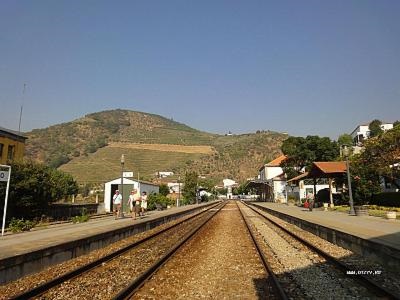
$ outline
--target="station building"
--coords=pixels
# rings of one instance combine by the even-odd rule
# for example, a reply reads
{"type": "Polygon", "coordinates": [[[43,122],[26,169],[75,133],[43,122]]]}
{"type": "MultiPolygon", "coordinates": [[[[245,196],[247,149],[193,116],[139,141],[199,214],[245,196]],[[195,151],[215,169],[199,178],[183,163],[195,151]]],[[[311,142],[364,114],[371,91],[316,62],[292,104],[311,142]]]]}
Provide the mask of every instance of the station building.
{"type": "Polygon", "coordinates": [[[28,138],[18,132],[1,127],[0,128],[0,164],[6,164],[11,161],[15,160],[17,161],[22,160],[24,156],[25,146],[25,140],[28,138]]]}
{"type": "Polygon", "coordinates": [[[123,197],[124,206],[124,210],[127,210],[127,203],[130,193],[133,189],[137,189],[139,193],[146,192],[148,196],[152,193],[159,193],[159,186],[150,182],[139,180],[133,180],[126,178],[123,179],[123,185],[121,185],[121,177],[105,183],[104,196],[104,208],[106,212],[111,212],[113,207],[112,200],[114,194],[116,190],[119,190],[123,197]]]}

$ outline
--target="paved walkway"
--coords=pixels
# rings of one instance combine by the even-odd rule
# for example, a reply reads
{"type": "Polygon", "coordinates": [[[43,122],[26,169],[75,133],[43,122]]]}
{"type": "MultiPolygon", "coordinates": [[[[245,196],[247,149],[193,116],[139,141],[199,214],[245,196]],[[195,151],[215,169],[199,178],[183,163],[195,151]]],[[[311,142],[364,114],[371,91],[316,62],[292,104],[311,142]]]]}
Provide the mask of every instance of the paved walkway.
{"type": "Polygon", "coordinates": [[[380,217],[364,216],[351,216],[345,213],[334,211],[325,211],[317,209],[310,211],[307,209],[295,206],[275,203],[261,202],[255,203],[273,210],[305,220],[309,222],[332,228],[365,239],[371,240],[400,250],[400,220],[388,220],[380,217]]]}
{"type": "MultiPolygon", "coordinates": [[[[27,253],[57,245],[62,243],[85,238],[112,230],[125,227],[137,223],[147,222],[160,217],[192,209],[198,205],[189,205],[162,211],[151,211],[144,217],[134,220],[129,216],[125,218],[115,220],[114,216],[91,220],[87,222],[78,224],[68,223],[50,226],[42,229],[38,228],[32,231],[14,234],[7,234],[0,238],[0,259],[27,253]]],[[[202,206],[205,204],[200,204],[197,206],[202,206]]]]}

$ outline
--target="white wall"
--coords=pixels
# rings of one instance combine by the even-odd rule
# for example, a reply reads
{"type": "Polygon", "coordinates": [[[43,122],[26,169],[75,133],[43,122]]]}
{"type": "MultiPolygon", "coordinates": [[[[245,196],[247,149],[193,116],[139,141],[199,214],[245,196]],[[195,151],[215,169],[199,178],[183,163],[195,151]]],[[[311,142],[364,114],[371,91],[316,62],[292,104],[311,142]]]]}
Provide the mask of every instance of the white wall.
{"type": "Polygon", "coordinates": [[[384,123],[386,124],[381,124],[381,126],[382,130],[386,131],[392,129],[393,129],[393,124],[391,123],[384,123]]]}
{"type": "Polygon", "coordinates": [[[224,188],[226,188],[234,185],[237,183],[233,180],[229,179],[223,179],[224,188]]]}
{"type": "Polygon", "coordinates": [[[179,193],[179,189],[182,193],[183,185],[183,183],[167,183],[168,187],[170,191],[170,193],[179,193]],[[180,188],[179,186],[180,184],[180,188]]]}
{"type": "Polygon", "coordinates": [[[266,167],[266,175],[265,173],[266,178],[265,179],[267,180],[272,179],[278,176],[283,174],[283,169],[280,167],[266,167]]]}
{"type": "Polygon", "coordinates": [[[273,182],[274,200],[275,202],[286,203],[285,189],[286,185],[286,181],[275,181],[273,182]]]}

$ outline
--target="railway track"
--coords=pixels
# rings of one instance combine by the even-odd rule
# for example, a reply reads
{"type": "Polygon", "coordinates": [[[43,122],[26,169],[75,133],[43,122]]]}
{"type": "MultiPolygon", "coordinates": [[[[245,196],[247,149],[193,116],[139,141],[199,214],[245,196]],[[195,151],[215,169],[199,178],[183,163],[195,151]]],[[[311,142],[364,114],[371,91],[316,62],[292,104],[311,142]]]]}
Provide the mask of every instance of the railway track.
{"type": "Polygon", "coordinates": [[[235,202],[236,204],[243,220],[255,246],[257,250],[257,252],[262,262],[264,267],[267,271],[269,280],[268,281],[271,287],[275,292],[279,299],[285,300],[288,299],[287,295],[274,272],[270,264],[269,263],[267,258],[263,252],[260,244],[254,235],[248,220],[246,218],[239,206],[239,205],[236,200],[235,202]]]}
{"type": "Polygon", "coordinates": [[[233,298],[242,299],[288,299],[268,265],[249,229],[246,220],[241,213],[236,201],[229,201],[227,205],[194,236],[140,289],[136,289],[135,293],[124,299],[160,299],[164,297],[171,299],[198,299],[202,298],[211,299],[229,299],[233,298]]]}
{"type": "Polygon", "coordinates": [[[122,299],[122,294],[126,293],[129,289],[126,282],[129,277],[134,277],[134,282],[143,277],[148,266],[153,266],[155,261],[162,260],[169,253],[171,248],[193,231],[192,228],[196,228],[207,220],[226,204],[218,203],[196,214],[141,239],[107,255],[59,276],[49,281],[40,284],[15,296],[10,297],[9,299],[27,299],[31,298],[40,299],[68,299],[70,295],[80,298],[93,298],[98,299],[111,298],[122,299]],[[125,268],[122,274],[118,274],[119,268],[125,268]],[[106,289],[106,293],[99,293],[102,289],[106,289]],[[107,281],[109,284],[105,286],[100,286],[102,283],[106,285],[107,281]],[[134,266],[133,271],[131,266],[134,266]]]}
{"type": "MultiPolygon", "coordinates": [[[[270,228],[267,234],[271,236],[274,231],[282,240],[281,244],[286,246],[291,243],[293,249],[289,251],[286,247],[285,261],[295,260],[297,257],[290,257],[289,253],[304,252],[303,256],[297,255],[298,260],[305,256],[305,259],[309,258],[316,266],[312,266],[304,267],[303,273],[298,267],[297,274],[293,275],[286,270],[286,275],[280,277],[280,281],[286,282],[284,276],[290,277],[286,280],[292,282],[302,273],[306,275],[307,271],[324,274],[328,274],[328,276],[320,275],[325,276],[326,280],[334,280],[340,283],[336,286],[341,287],[346,297],[352,294],[357,298],[370,298],[393,299],[399,299],[399,295],[391,291],[362,274],[356,274],[348,275],[348,271],[353,269],[353,268],[332,256],[304,238],[296,234],[277,222],[267,214],[242,202],[242,205],[252,212],[252,214],[248,214],[247,218],[253,220],[253,230],[257,230],[261,232],[266,229],[261,229],[260,220],[270,228]]],[[[273,250],[279,242],[276,239],[273,245],[264,246],[265,250],[275,252],[266,259],[272,261],[278,257],[285,257],[273,250]]],[[[313,289],[325,289],[316,283],[313,289]]],[[[307,288],[300,287],[307,295],[307,288]]],[[[286,263],[282,261],[275,264],[283,264],[286,263]]],[[[335,297],[341,298],[338,294],[335,297]]],[[[268,238],[264,238],[268,243],[268,238]]],[[[293,290],[293,285],[289,289],[293,290]]],[[[310,296],[311,293],[306,296],[310,296]]]]}

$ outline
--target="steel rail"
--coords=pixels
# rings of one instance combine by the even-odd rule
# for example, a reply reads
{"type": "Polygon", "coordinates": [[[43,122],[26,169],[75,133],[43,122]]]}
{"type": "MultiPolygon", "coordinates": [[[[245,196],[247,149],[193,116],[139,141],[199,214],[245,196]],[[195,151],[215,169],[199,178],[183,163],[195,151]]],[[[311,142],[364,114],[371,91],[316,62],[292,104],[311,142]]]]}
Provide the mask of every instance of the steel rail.
{"type": "Polygon", "coordinates": [[[194,214],[188,218],[170,226],[158,232],[152,234],[128,245],[107,255],[87,264],[86,264],[59,276],[53,279],[43,283],[33,288],[10,298],[10,299],[15,300],[22,300],[34,297],[40,295],[61,284],[66,281],[81,275],[97,267],[102,264],[111,260],[140,245],[145,242],[158,236],[163,233],[172,229],[180,225],[185,222],[203,214],[221,204],[220,202],[213,205],[206,209],[194,214]]]}
{"type": "Polygon", "coordinates": [[[204,221],[198,226],[192,230],[179,242],[174,246],[165,254],[151,266],[145,271],[131,282],[125,289],[121,290],[118,294],[113,297],[113,300],[119,300],[128,299],[132,297],[136,293],[138,289],[144,285],[147,280],[151,278],[154,273],[159,269],[189,240],[206,224],[225,206],[227,202],[223,202],[219,208],[204,221]]]}
{"type": "MultiPolygon", "coordinates": [[[[308,241],[298,236],[290,231],[267,216],[263,214],[256,209],[246,203],[242,202],[243,204],[264,218],[289,235],[315,252],[317,252],[321,256],[328,262],[335,266],[346,274],[349,269],[349,266],[333,257],[328,253],[322,250],[308,241]]],[[[398,299],[400,298],[392,293],[392,292],[381,286],[362,274],[355,274],[350,277],[357,281],[368,289],[376,294],[381,297],[385,297],[389,299],[398,299]]]]}
{"type": "Polygon", "coordinates": [[[248,231],[257,250],[259,256],[262,261],[264,267],[271,278],[272,286],[276,293],[279,298],[283,300],[287,300],[288,298],[278,279],[272,269],[266,257],[254,235],[247,220],[244,216],[244,215],[237,202],[235,201],[236,204],[238,208],[242,218],[246,225],[248,231]]]}

